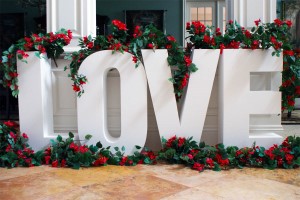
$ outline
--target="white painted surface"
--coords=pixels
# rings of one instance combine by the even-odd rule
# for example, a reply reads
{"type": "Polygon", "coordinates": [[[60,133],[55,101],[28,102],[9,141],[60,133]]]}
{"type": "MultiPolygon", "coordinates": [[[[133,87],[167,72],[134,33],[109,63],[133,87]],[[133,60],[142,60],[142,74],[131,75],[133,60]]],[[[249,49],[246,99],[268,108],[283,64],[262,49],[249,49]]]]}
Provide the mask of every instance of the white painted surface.
{"type": "Polygon", "coordinates": [[[53,111],[52,94],[51,75],[51,71],[50,60],[44,58],[40,59],[34,55],[36,52],[25,52],[30,56],[26,59],[27,63],[17,60],[17,68],[19,76],[19,113],[20,128],[21,132],[27,133],[30,139],[29,142],[30,146],[35,150],[39,150],[45,147],[49,144],[49,139],[53,133],[53,111]]]}
{"type": "MultiPolygon", "coordinates": [[[[201,50],[200,54],[195,53],[193,61],[200,69],[192,75],[185,103],[187,107],[183,108],[180,122],[173,91],[173,85],[167,80],[170,76],[170,69],[166,63],[166,50],[157,50],[145,56],[146,61],[148,56],[154,56],[155,65],[160,66],[157,72],[161,74],[160,70],[165,69],[165,78],[156,75],[148,77],[150,85],[158,81],[162,82],[156,92],[163,96],[168,93],[169,98],[161,97],[160,101],[166,103],[168,98],[173,102],[171,113],[167,112],[168,116],[159,118],[158,123],[162,122],[166,133],[169,137],[174,135],[183,136],[189,131],[198,130],[194,137],[197,141],[201,140],[213,145],[217,143],[222,133],[222,122],[218,128],[218,121],[227,118],[230,122],[230,131],[237,135],[231,135],[227,142],[228,145],[233,145],[235,141],[248,141],[245,146],[249,145],[258,138],[262,138],[258,134],[266,133],[266,138],[269,133],[278,133],[283,131],[281,124],[280,109],[280,94],[278,90],[280,73],[271,71],[280,69],[275,57],[267,55],[264,64],[272,68],[254,68],[262,65],[257,60],[265,55],[255,55],[260,50],[250,51],[240,59],[238,53],[228,54],[228,52],[237,50],[224,50],[229,58],[225,59],[226,63],[234,62],[228,66],[239,68],[237,69],[230,68],[224,73],[224,59],[222,54],[221,64],[218,73],[214,75],[215,68],[208,66],[218,62],[218,58],[211,59],[202,52],[219,52],[210,50],[201,50]],[[227,103],[218,108],[218,98],[227,103]],[[164,58],[160,60],[157,52],[164,52],[164,58]],[[225,105],[227,110],[226,116],[220,113],[225,105]],[[160,94],[164,83],[169,88],[160,94]],[[239,91],[241,86],[247,87],[247,91],[239,91]],[[242,132],[238,127],[245,125],[242,132]],[[224,75],[229,84],[224,83],[224,75]],[[270,104],[266,101],[274,97],[270,104]],[[250,62],[252,69],[246,67],[250,62]],[[260,105],[262,103],[268,104],[266,106],[260,105]],[[213,71],[204,71],[208,68],[213,71]],[[206,108],[209,100],[208,108],[206,113],[206,108]],[[212,86],[211,97],[209,95],[212,86]],[[245,98],[246,94],[250,98],[245,98]],[[248,113],[244,113],[245,109],[248,113]]],[[[92,143],[101,140],[105,145],[122,146],[132,140],[132,145],[143,145],[146,139],[146,146],[156,150],[161,149],[160,137],[159,133],[150,95],[143,90],[132,95],[122,93],[121,86],[126,78],[121,79],[116,71],[107,72],[118,65],[128,65],[127,69],[132,70],[130,74],[141,73],[136,71],[143,66],[135,70],[129,54],[124,55],[120,54],[111,55],[110,51],[98,52],[103,55],[104,65],[100,61],[90,61],[83,73],[87,75],[89,80],[85,93],[80,99],[89,109],[78,110],[79,115],[84,121],[84,127],[81,132],[81,138],[86,134],[94,134],[92,143]],[[128,138],[124,135],[122,119],[126,119],[127,113],[132,113],[132,109],[140,102],[146,101],[150,102],[143,112],[139,113],[138,118],[146,127],[142,131],[136,132],[128,138]],[[138,102],[136,104],[127,106],[121,103],[122,95],[138,102]],[[101,71],[103,77],[100,79],[90,80],[89,76],[97,76],[92,69],[101,71]],[[92,132],[101,128],[102,133],[106,134],[104,139],[99,137],[100,133],[92,132]],[[92,111],[101,109],[100,115],[95,117],[92,111]],[[100,92],[107,89],[107,99],[105,103],[105,95],[100,92]],[[139,144],[135,141],[135,136],[141,137],[139,144]],[[90,82],[97,85],[87,89],[90,82]],[[108,74],[105,82],[104,72],[108,74]],[[87,100],[85,96],[89,96],[92,100],[87,100]]],[[[21,130],[33,135],[35,139],[31,140],[34,144],[43,145],[43,142],[48,143],[50,137],[55,137],[59,134],[65,135],[69,131],[77,132],[77,112],[75,95],[72,91],[71,82],[62,69],[69,61],[57,60],[58,68],[52,66],[52,72],[39,67],[31,72],[25,71],[32,68],[24,67],[25,63],[18,63],[20,78],[20,118],[21,128],[25,123],[36,130],[26,129],[21,130]],[[46,99],[51,101],[53,91],[53,104],[54,132],[52,128],[51,116],[52,103],[44,103],[46,99]],[[35,91],[41,90],[43,84],[49,85],[44,93],[35,91]],[[41,77],[43,73],[47,75],[43,82],[41,77]],[[40,87],[40,89],[31,90],[35,87],[40,87]],[[32,102],[31,96],[36,96],[32,102]]],[[[144,71],[140,77],[144,81],[142,85],[146,85],[144,71]]],[[[127,79],[132,80],[133,76],[128,74],[127,79]]],[[[263,139],[270,143],[274,143],[271,139],[263,139]]],[[[39,62],[43,61],[31,56],[39,62]]],[[[156,103],[159,98],[154,97],[156,103]]],[[[95,54],[96,59],[101,59],[95,54]]],[[[157,104],[156,109],[161,105],[157,104]]],[[[136,130],[133,126],[129,127],[136,130]]],[[[193,136],[189,134],[185,136],[193,136]]]]}
{"type": "Polygon", "coordinates": [[[146,71],[151,96],[153,103],[157,123],[159,131],[160,137],[169,138],[175,135],[182,137],[193,137],[194,140],[200,142],[201,137],[204,124],[214,79],[218,62],[219,52],[218,50],[195,50],[194,53],[193,61],[197,66],[199,70],[195,73],[191,74],[186,96],[182,108],[182,113],[179,114],[174,93],[173,84],[168,80],[171,76],[171,70],[168,66],[167,59],[168,54],[166,49],[162,50],[142,50],[142,53],[146,71]]]}
{"type": "Polygon", "coordinates": [[[147,135],[147,82],[144,69],[142,66],[135,68],[135,63],[132,62],[132,55],[125,52],[122,54],[117,52],[113,54],[111,50],[106,50],[104,51],[96,52],[84,60],[78,73],[86,75],[88,82],[85,86],[85,93],[77,100],[78,126],[78,131],[80,139],[84,139],[85,134],[91,134],[93,135],[92,139],[87,143],[92,144],[96,144],[96,142],[101,141],[104,146],[125,146],[125,154],[131,154],[135,150],[134,145],[144,146],[147,135]],[[120,137],[113,137],[109,132],[107,128],[107,101],[106,96],[107,72],[114,68],[120,72],[121,95],[121,133],[120,137]]]}
{"type": "Polygon", "coordinates": [[[250,28],[254,26],[255,26],[254,21],[255,20],[261,19],[261,21],[265,23],[269,22],[273,22],[274,19],[276,19],[276,0],[226,0],[226,9],[228,14],[227,16],[227,20],[236,20],[240,25],[245,27],[246,28],[250,28]]]}
{"type": "Polygon", "coordinates": [[[71,30],[73,34],[73,38],[68,46],[63,49],[68,52],[77,51],[81,48],[78,47],[78,40],[84,36],[90,35],[95,36],[96,34],[96,0],[47,0],[47,32],[55,32],[63,28],[71,30]]]}
{"type": "Polygon", "coordinates": [[[66,135],[69,131],[77,133],[77,102],[76,95],[72,89],[72,85],[73,83],[68,76],[69,71],[64,71],[65,66],[69,65],[70,61],[65,60],[61,59],[56,60],[58,67],[52,62],[52,77],[53,99],[53,107],[54,129],[55,135],[60,134],[66,135]]]}
{"type": "MultiPolygon", "coordinates": [[[[228,50],[223,50],[219,65],[220,74],[219,85],[219,132],[220,142],[222,142],[226,145],[235,145],[241,147],[251,145],[255,139],[257,145],[265,144],[265,146],[269,146],[275,143],[279,143],[282,138],[274,135],[276,126],[277,131],[283,130],[281,124],[281,93],[276,90],[264,91],[250,91],[250,72],[275,72],[280,73],[282,69],[282,57],[276,57],[271,55],[272,50],[228,50]],[[254,123],[254,128],[251,129],[256,129],[260,126],[256,124],[254,119],[250,120],[250,114],[255,114],[254,118],[266,114],[264,122],[261,126],[261,130],[257,132],[251,132],[250,127],[250,122],[254,123]],[[272,119],[268,123],[268,116],[272,119]],[[269,129],[273,126],[273,130],[269,129]],[[262,138],[268,138],[267,140],[262,138]]],[[[279,83],[277,79],[273,79],[277,84],[279,83]]]]}

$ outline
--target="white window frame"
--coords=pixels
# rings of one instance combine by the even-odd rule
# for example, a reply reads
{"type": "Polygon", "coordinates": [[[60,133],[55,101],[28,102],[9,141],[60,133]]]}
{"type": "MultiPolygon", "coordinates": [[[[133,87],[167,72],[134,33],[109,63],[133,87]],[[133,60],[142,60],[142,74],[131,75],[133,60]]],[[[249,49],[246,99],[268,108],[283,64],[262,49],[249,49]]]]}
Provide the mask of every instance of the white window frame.
{"type": "MultiPolygon", "coordinates": [[[[183,2],[184,16],[184,20],[183,18],[184,23],[183,30],[184,34],[182,35],[184,36],[183,40],[184,45],[186,45],[185,40],[185,39],[187,36],[187,34],[185,30],[186,28],[186,23],[191,21],[190,16],[190,8],[193,7],[208,7],[208,6],[212,7],[213,16],[212,17],[212,23],[214,27],[219,27],[221,30],[222,32],[223,28],[223,7],[227,7],[226,6],[225,0],[184,0],[183,2]]],[[[226,8],[225,11],[226,13],[226,8]]],[[[226,15],[225,18],[226,20],[226,15]]]]}

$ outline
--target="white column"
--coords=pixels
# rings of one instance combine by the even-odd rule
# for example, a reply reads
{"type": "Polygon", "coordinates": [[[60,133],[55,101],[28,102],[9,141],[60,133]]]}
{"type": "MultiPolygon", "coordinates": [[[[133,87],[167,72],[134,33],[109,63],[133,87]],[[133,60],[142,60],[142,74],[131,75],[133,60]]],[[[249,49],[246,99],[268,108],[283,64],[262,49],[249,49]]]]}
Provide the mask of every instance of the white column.
{"type": "Polygon", "coordinates": [[[254,21],[260,18],[262,22],[272,22],[275,18],[276,20],[276,0],[226,0],[227,15],[227,20],[236,20],[240,25],[245,27],[246,28],[250,28],[254,26],[254,21]]]}
{"type": "Polygon", "coordinates": [[[62,28],[69,29],[73,32],[73,38],[71,42],[68,46],[64,48],[66,52],[78,51],[80,49],[77,47],[78,43],[78,39],[84,36],[89,35],[96,36],[96,0],[47,0],[47,32],[56,32],[62,28]]]}

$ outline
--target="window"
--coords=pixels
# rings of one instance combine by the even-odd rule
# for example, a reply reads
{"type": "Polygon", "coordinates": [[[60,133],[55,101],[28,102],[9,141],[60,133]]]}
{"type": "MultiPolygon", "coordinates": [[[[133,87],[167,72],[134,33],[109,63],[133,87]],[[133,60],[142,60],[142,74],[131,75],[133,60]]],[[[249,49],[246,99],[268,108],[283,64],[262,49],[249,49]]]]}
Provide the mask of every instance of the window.
{"type": "Polygon", "coordinates": [[[222,30],[225,31],[226,25],[226,15],[225,0],[210,0],[212,1],[204,0],[187,0],[186,5],[186,11],[185,22],[201,21],[201,22],[207,26],[213,26],[218,27],[222,30]]]}

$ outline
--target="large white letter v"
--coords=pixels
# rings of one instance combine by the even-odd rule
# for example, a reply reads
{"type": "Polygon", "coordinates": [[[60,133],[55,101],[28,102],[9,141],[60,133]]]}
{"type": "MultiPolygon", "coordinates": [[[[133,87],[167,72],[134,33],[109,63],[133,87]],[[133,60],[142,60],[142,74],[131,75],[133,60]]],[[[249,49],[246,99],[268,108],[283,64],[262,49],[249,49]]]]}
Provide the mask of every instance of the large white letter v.
{"type": "Polygon", "coordinates": [[[169,138],[175,135],[182,137],[191,137],[198,142],[200,142],[201,137],[206,115],[214,79],[219,58],[219,50],[194,50],[193,61],[199,69],[196,73],[191,74],[187,92],[181,115],[181,120],[179,117],[174,92],[173,84],[168,80],[171,76],[171,70],[168,66],[167,60],[168,54],[167,50],[142,50],[142,53],[150,90],[159,131],[160,137],[169,138]]]}

